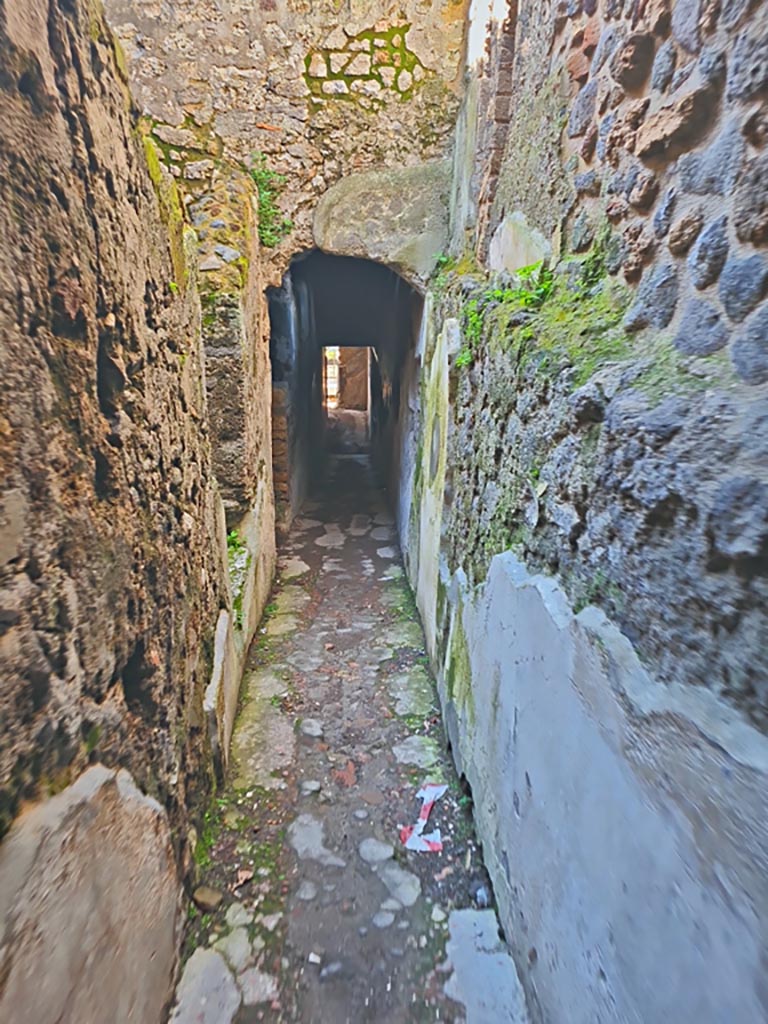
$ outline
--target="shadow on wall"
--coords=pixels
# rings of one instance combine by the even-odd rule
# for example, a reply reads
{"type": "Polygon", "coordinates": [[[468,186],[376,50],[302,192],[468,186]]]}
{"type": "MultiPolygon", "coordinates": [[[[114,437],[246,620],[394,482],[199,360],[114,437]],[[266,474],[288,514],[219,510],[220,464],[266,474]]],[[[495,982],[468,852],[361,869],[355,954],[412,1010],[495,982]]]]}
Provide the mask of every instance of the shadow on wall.
{"type": "Polygon", "coordinates": [[[383,477],[390,476],[394,451],[393,440],[400,402],[400,375],[406,354],[413,345],[420,327],[424,298],[395,272],[380,264],[360,258],[337,256],[314,250],[294,258],[280,288],[268,288],[271,332],[270,350],[273,378],[273,464],[279,524],[285,528],[300,506],[313,476],[322,471],[326,421],[323,400],[323,348],[331,345],[342,349],[371,347],[369,388],[370,445],[372,458],[383,477]]]}

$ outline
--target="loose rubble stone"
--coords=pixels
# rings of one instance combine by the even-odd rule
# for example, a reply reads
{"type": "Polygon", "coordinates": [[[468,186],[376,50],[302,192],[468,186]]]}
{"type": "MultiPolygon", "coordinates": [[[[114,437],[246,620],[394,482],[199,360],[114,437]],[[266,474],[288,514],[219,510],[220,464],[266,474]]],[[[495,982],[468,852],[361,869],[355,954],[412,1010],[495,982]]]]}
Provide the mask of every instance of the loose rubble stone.
{"type": "Polygon", "coordinates": [[[719,296],[725,310],[730,319],[739,322],[755,309],[768,291],[768,264],[762,256],[756,254],[742,259],[732,256],[727,261],[721,275],[719,285],[719,296]]]}
{"type": "Polygon", "coordinates": [[[306,780],[302,782],[300,787],[302,795],[308,796],[316,794],[320,792],[322,788],[322,786],[320,782],[316,780],[306,780]]]}
{"type": "Polygon", "coordinates": [[[393,913],[385,911],[380,911],[376,913],[372,919],[372,923],[379,929],[384,929],[389,927],[395,922],[395,916],[393,913]]]}
{"type": "Polygon", "coordinates": [[[170,1024],[230,1024],[241,1004],[241,995],[234,978],[223,957],[217,951],[198,947],[186,963],[176,994],[177,1003],[170,1016],[170,1024]]]}
{"type": "Polygon", "coordinates": [[[768,381],[768,306],[763,306],[750,317],[735,338],[731,348],[731,357],[735,368],[742,379],[749,384],[760,384],[768,381]]]}
{"type": "Polygon", "coordinates": [[[318,890],[316,885],[312,882],[308,880],[303,880],[297,891],[297,898],[302,901],[308,902],[316,898],[318,890]]]}
{"type": "Polygon", "coordinates": [[[244,927],[236,927],[233,931],[214,942],[213,948],[222,955],[234,971],[238,972],[247,967],[251,959],[251,948],[247,932],[244,927]]]}
{"type": "Polygon", "coordinates": [[[321,822],[308,814],[302,814],[289,826],[288,833],[289,840],[300,859],[313,859],[326,866],[345,867],[346,863],[325,847],[323,843],[323,826],[321,822]]]}
{"type": "Polygon", "coordinates": [[[413,735],[393,747],[394,756],[400,763],[413,764],[424,769],[430,767],[438,761],[438,756],[435,742],[430,737],[417,735],[413,735]]]}
{"type": "Polygon", "coordinates": [[[706,356],[725,347],[728,340],[728,331],[717,310],[707,302],[697,299],[691,299],[685,307],[674,342],[676,348],[683,353],[690,355],[706,356]]]}
{"type": "Polygon", "coordinates": [[[689,254],[687,261],[691,279],[697,289],[704,289],[716,281],[725,263],[727,257],[729,246],[727,234],[727,217],[723,216],[705,227],[697,239],[689,254]]]}
{"type": "Polygon", "coordinates": [[[301,721],[300,730],[303,735],[312,738],[321,738],[324,732],[323,725],[318,719],[310,718],[306,718],[301,721]]]}
{"type": "Polygon", "coordinates": [[[675,255],[682,255],[687,252],[701,231],[704,221],[702,210],[696,209],[685,214],[674,224],[669,234],[668,243],[669,250],[675,255]]]}
{"type": "Polygon", "coordinates": [[[193,899],[198,908],[205,912],[213,912],[218,908],[223,899],[223,893],[207,885],[201,885],[194,890],[193,895],[193,899]]]}
{"type": "Polygon", "coordinates": [[[252,920],[252,914],[240,903],[233,903],[228,908],[226,912],[225,919],[228,926],[232,929],[249,925],[252,920]]]}
{"type": "Polygon", "coordinates": [[[412,907],[421,894],[421,883],[417,876],[402,868],[391,860],[381,864],[377,870],[378,877],[384,882],[392,897],[405,907],[412,907]]]}
{"type": "Polygon", "coordinates": [[[624,328],[629,331],[635,331],[647,326],[666,327],[673,318],[678,296],[678,278],[676,268],[670,264],[663,264],[654,268],[644,277],[638,290],[635,303],[631,307],[624,319],[624,328]]]}

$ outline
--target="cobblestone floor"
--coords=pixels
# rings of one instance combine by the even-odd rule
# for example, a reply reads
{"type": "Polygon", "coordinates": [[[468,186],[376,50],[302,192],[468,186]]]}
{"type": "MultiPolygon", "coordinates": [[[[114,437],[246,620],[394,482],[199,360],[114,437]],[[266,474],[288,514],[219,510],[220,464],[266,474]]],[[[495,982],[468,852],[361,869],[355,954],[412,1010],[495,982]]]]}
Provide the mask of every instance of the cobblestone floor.
{"type": "Polygon", "coordinates": [[[434,684],[425,655],[423,633],[404,574],[392,518],[364,456],[333,459],[324,488],[297,519],[281,553],[277,584],[250,656],[234,740],[229,784],[212,807],[197,846],[202,880],[208,887],[191,907],[184,950],[186,961],[171,1019],[178,1024],[271,1021],[353,1024],[435,1021],[493,1024],[526,1020],[522,994],[512,962],[499,935],[491,888],[472,826],[471,797],[462,788],[447,751],[434,684]],[[440,828],[443,852],[415,853],[403,847],[399,829],[416,821],[421,805],[416,794],[425,782],[446,783],[449,789],[434,805],[426,831],[440,828]]]}

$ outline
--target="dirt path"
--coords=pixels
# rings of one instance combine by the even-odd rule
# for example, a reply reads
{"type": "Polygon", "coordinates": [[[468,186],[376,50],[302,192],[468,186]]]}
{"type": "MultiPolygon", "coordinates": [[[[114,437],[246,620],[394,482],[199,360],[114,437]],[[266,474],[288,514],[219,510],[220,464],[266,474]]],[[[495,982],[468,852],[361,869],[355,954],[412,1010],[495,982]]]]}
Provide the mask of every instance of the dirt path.
{"type": "Polygon", "coordinates": [[[464,1020],[483,1024],[526,1019],[515,970],[499,939],[490,885],[472,827],[471,809],[448,756],[419,620],[404,576],[392,518],[362,456],[334,459],[324,491],[296,522],[281,555],[278,584],[250,656],[242,706],[235,732],[229,785],[212,810],[197,849],[204,882],[212,888],[208,906],[224,895],[216,910],[191,909],[185,952],[187,961],[172,1019],[179,1022],[280,1021],[308,1024],[353,1024],[464,1020]],[[412,852],[401,845],[400,827],[416,822],[421,805],[416,793],[427,781],[447,784],[448,790],[435,804],[425,831],[440,828],[443,852],[412,852]]]}

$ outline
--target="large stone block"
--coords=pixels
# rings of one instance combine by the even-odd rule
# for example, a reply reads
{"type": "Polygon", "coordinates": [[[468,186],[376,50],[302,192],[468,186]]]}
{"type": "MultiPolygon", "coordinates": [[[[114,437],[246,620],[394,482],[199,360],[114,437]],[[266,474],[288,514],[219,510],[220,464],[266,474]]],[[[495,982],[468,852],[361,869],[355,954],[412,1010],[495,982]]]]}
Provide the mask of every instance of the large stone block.
{"type": "Polygon", "coordinates": [[[411,283],[422,286],[436,265],[436,258],[446,249],[448,237],[448,196],[450,167],[443,161],[406,168],[374,171],[349,176],[328,190],[317,205],[313,227],[315,243],[325,252],[364,258],[385,264],[398,272],[411,283]]]}
{"type": "Polygon", "coordinates": [[[136,1022],[158,1024],[171,994],[177,955],[180,891],[167,816],[160,804],[140,792],[127,772],[93,766],[60,794],[19,817],[0,850],[0,1020],[23,1022],[76,1021],[80,1024],[136,1022]]]}

